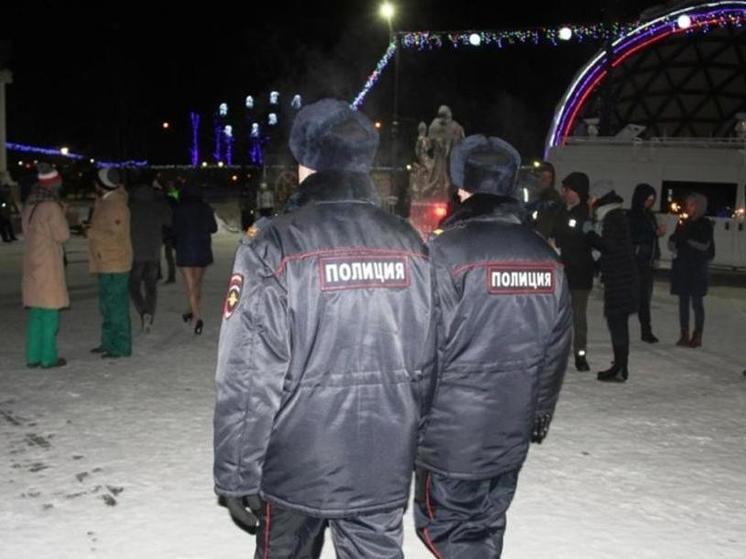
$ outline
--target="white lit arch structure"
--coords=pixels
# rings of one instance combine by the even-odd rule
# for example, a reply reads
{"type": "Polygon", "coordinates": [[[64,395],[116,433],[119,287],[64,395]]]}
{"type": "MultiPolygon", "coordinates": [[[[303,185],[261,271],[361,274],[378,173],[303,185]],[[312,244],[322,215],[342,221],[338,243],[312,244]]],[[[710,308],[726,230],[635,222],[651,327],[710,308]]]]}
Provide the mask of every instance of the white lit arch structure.
{"type": "Polygon", "coordinates": [[[576,74],[557,107],[546,141],[546,150],[561,144],[571,135],[579,119],[585,116],[595,116],[593,100],[605,79],[610,80],[612,105],[609,128],[616,131],[631,123],[644,125],[648,136],[687,136],[706,137],[727,135],[732,131],[736,113],[746,110],[746,34],[741,29],[746,23],[746,1],[724,1],[698,4],[676,10],[641,24],[613,41],[611,57],[602,49],[576,74]]]}

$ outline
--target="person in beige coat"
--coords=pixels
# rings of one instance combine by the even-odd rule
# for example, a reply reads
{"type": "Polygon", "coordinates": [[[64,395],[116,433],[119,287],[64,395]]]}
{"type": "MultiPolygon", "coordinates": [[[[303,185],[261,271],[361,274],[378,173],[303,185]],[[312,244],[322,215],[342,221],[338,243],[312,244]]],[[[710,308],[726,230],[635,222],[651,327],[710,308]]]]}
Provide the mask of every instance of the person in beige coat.
{"type": "Polygon", "coordinates": [[[89,241],[89,260],[91,273],[98,274],[99,294],[99,305],[103,320],[100,345],[93,349],[91,353],[101,353],[103,358],[117,358],[131,355],[131,328],[129,310],[129,296],[128,289],[129,275],[132,265],[132,249],[130,237],[130,215],[128,205],[128,197],[118,171],[113,168],[100,169],[96,177],[96,186],[98,197],[95,202],[90,224],[87,234],[89,241]]]}
{"type": "Polygon", "coordinates": [[[69,298],[65,276],[63,243],[69,239],[70,234],[58,193],[62,183],[59,173],[48,164],[40,163],[38,169],[38,180],[27,200],[22,213],[22,227],[25,239],[22,286],[23,305],[29,310],[27,325],[26,348],[26,363],[29,368],[41,367],[46,368],[66,366],[66,360],[58,355],[56,340],[59,324],[60,310],[69,306],[69,298]]]}

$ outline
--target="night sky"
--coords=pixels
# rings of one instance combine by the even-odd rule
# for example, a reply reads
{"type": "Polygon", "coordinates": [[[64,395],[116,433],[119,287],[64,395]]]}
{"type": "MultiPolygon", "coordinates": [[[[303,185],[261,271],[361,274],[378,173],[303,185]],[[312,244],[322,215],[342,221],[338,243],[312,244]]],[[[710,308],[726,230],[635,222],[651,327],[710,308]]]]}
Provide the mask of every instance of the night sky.
{"type": "MultiPolygon", "coordinates": [[[[300,92],[306,103],[328,95],[352,101],[387,46],[388,26],[378,15],[378,1],[284,1],[244,4],[217,12],[218,3],[202,3],[197,10],[180,10],[175,3],[168,9],[137,1],[107,5],[117,12],[109,16],[97,7],[87,14],[62,2],[36,2],[26,8],[10,31],[11,40],[0,42],[0,60],[14,72],[14,83],[7,88],[8,140],[42,146],[65,146],[91,157],[117,159],[143,158],[162,163],[188,163],[190,136],[189,111],[198,111],[206,122],[222,100],[238,110],[248,93],[263,101],[272,88],[280,91],[286,104],[293,93],[300,92]],[[172,123],[169,132],[160,128],[163,120],[172,123]]],[[[577,45],[466,49],[445,48],[430,52],[403,49],[400,60],[400,119],[405,152],[420,120],[431,121],[439,105],[449,104],[468,134],[480,132],[502,136],[516,145],[526,159],[540,154],[553,109],[574,74],[601,45],[587,43],[577,45]]],[[[400,30],[498,29],[557,26],[562,24],[633,20],[654,2],[614,0],[510,3],[496,2],[400,0],[393,25],[400,30]]],[[[363,104],[363,112],[383,123],[384,136],[391,119],[393,103],[393,63],[363,104]]]]}

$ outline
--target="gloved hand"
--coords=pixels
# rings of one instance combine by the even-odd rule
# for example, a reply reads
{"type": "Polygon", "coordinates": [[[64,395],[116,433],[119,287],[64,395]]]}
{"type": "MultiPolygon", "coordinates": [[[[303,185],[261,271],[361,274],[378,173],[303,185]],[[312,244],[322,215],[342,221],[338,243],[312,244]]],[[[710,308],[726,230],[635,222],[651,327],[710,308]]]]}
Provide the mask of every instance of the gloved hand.
{"type": "Polygon", "coordinates": [[[256,534],[260,525],[260,520],[262,504],[258,495],[247,495],[249,496],[236,497],[228,496],[224,497],[225,504],[234,520],[239,524],[247,529],[250,534],[256,534]]]}
{"type": "Polygon", "coordinates": [[[550,413],[535,416],[531,440],[531,442],[541,444],[548,432],[552,417],[550,413]]]}

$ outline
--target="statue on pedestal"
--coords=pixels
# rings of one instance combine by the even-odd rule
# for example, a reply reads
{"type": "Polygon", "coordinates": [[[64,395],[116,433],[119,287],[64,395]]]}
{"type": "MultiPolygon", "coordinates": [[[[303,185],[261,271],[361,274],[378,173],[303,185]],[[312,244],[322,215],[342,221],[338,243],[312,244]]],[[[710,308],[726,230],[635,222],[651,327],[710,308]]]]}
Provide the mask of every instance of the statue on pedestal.
{"type": "Polygon", "coordinates": [[[448,161],[452,146],[465,136],[463,127],[453,119],[451,109],[443,104],[439,109],[436,117],[431,124],[425,136],[426,128],[425,122],[421,122],[418,128],[419,133],[415,148],[415,152],[417,159],[410,177],[410,182],[413,199],[420,200],[447,201],[449,197],[450,182],[448,171],[448,161]]]}

